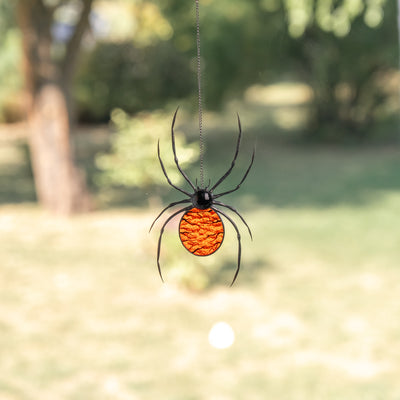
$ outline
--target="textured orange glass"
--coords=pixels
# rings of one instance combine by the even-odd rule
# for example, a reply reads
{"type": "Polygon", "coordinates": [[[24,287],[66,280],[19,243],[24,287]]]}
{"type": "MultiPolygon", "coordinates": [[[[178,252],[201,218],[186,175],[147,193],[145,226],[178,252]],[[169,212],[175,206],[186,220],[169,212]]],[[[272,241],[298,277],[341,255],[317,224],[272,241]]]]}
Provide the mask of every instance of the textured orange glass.
{"type": "Polygon", "coordinates": [[[206,256],[214,253],[221,246],[224,236],[224,228],[222,220],[216,212],[211,209],[206,209],[204,210],[193,208],[183,215],[179,227],[179,233],[182,244],[188,251],[195,255],[202,256],[206,256]]]}

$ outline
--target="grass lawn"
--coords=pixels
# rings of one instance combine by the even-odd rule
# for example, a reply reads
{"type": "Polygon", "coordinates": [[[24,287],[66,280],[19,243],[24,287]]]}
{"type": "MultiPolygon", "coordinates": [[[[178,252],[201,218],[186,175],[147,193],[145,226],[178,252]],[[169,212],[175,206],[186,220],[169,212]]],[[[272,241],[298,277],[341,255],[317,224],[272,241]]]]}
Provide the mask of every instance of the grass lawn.
{"type": "MultiPolygon", "coordinates": [[[[387,147],[325,148],[288,145],[262,139],[262,131],[251,130],[244,144],[237,170],[225,186],[233,186],[250,157],[252,139],[257,136],[257,157],[254,168],[242,190],[223,199],[241,212],[253,230],[253,243],[242,224],[243,266],[234,288],[228,288],[235,269],[237,245],[235,232],[228,225],[225,243],[215,255],[202,259],[190,255],[178,242],[175,220],[171,223],[163,242],[162,261],[165,284],[160,283],[155,261],[158,227],[149,235],[149,226],[163,205],[180,198],[180,193],[167,190],[158,207],[135,205],[120,207],[104,203],[93,213],[68,219],[56,218],[45,213],[35,203],[23,139],[1,140],[0,158],[0,400],[104,400],[108,399],[153,400],[263,400],[400,400],[400,223],[400,149],[387,147]],[[236,339],[232,346],[223,350],[213,348],[208,342],[209,329],[220,320],[232,325],[236,339]],[[197,282],[205,282],[207,289],[190,286],[192,274],[198,274],[197,282]]],[[[211,179],[224,172],[229,164],[235,141],[226,133],[211,135],[206,160],[211,179]],[[227,149],[222,158],[220,149],[224,142],[227,149]]],[[[89,134],[85,140],[89,149],[97,139],[89,134]]],[[[110,198],[99,192],[97,198],[110,198]]]]}

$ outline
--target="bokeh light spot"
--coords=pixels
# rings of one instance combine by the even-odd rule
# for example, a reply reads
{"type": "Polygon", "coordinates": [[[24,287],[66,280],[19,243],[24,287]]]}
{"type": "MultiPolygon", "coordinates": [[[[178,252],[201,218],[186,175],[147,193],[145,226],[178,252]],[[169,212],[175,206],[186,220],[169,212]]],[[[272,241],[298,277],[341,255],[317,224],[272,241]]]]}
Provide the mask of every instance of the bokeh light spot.
{"type": "Polygon", "coordinates": [[[228,323],[224,322],[216,322],[212,327],[209,333],[208,337],[210,345],[215,348],[220,349],[224,349],[229,347],[233,344],[235,339],[235,335],[233,329],[228,323]]]}

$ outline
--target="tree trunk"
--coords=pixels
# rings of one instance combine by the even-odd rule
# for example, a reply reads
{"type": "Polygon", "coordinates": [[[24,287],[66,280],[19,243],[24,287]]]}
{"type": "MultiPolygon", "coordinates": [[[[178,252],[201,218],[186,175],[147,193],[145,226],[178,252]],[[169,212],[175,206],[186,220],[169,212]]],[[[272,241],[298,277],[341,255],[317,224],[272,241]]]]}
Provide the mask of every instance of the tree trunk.
{"type": "MultiPolygon", "coordinates": [[[[91,202],[83,174],[75,165],[70,139],[70,128],[72,119],[68,102],[69,96],[68,90],[72,76],[72,72],[80,41],[74,34],[74,46],[69,49],[68,55],[65,59],[66,65],[54,60],[51,53],[52,45],[51,27],[53,22],[53,14],[55,9],[45,6],[42,0],[19,0],[18,7],[18,20],[22,32],[24,61],[28,103],[27,107],[28,121],[30,131],[29,142],[36,191],[39,202],[49,211],[59,214],[68,215],[74,213],[88,211],[91,207],[91,202]]],[[[83,34],[82,26],[86,23],[90,8],[91,0],[85,0],[83,11],[82,19],[78,22],[80,29],[79,36],[83,34]]]]}
{"type": "Polygon", "coordinates": [[[60,86],[54,83],[49,83],[40,88],[33,101],[28,117],[30,128],[30,138],[29,142],[37,195],[40,202],[46,209],[56,213],[66,215],[77,212],[83,212],[90,209],[90,201],[83,174],[75,167],[71,149],[69,118],[65,95],[60,86]]]}

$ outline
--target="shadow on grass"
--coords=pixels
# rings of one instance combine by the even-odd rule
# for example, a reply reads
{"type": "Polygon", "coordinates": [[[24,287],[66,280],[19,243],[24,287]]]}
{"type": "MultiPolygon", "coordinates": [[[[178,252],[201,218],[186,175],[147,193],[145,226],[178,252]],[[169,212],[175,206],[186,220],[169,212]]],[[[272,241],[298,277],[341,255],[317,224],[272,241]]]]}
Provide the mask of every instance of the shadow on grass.
{"type": "MultiPolygon", "coordinates": [[[[376,200],[385,191],[400,191],[400,147],[395,145],[364,144],[352,145],[315,145],[297,141],[300,135],[286,131],[271,123],[270,110],[264,107],[264,113],[260,110],[247,110],[242,119],[243,136],[239,156],[230,176],[217,188],[216,193],[234,188],[240,181],[249,164],[254,145],[256,149],[256,158],[252,169],[239,190],[220,199],[225,203],[230,205],[242,212],[261,205],[286,208],[299,207],[313,207],[320,208],[329,207],[339,204],[362,205],[376,200]],[[246,124],[246,119],[252,122],[246,124]]],[[[211,117],[206,130],[205,156],[204,163],[206,184],[216,182],[227,170],[231,164],[235,149],[238,132],[237,124],[234,113],[228,116],[220,115],[211,117]]],[[[164,206],[184,198],[182,194],[171,188],[166,181],[164,186],[145,189],[103,188],[102,191],[110,201],[105,206],[111,207],[144,206],[149,204],[149,199],[153,196],[161,198],[164,206]]],[[[195,125],[179,120],[177,129],[181,129],[190,140],[197,141],[197,133],[195,125]]],[[[200,177],[198,163],[185,170],[193,182],[200,177]]],[[[154,166],[162,174],[159,164],[154,166]]],[[[191,191],[187,184],[182,188],[191,191]]],[[[164,157],[174,157],[171,152],[164,157]]]]}
{"type": "MultiPolygon", "coordinates": [[[[270,271],[274,268],[272,264],[268,262],[266,263],[264,258],[251,261],[242,262],[240,270],[236,280],[233,286],[234,286],[239,282],[242,284],[255,285],[259,280],[260,272],[270,271]]],[[[238,265],[232,261],[224,261],[216,271],[210,274],[210,287],[223,286],[230,285],[232,281],[238,265]]]]}
{"type": "MultiPolygon", "coordinates": [[[[265,205],[281,208],[293,208],[305,207],[324,208],[342,204],[361,206],[377,200],[387,191],[400,191],[400,149],[385,147],[364,147],[358,148],[336,147],[309,147],[289,145],[276,145],[260,144],[257,148],[256,158],[253,168],[239,190],[218,200],[236,208],[245,218],[245,212],[260,205],[265,205]]],[[[229,167],[234,148],[227,148],[223,141],[218,141],[210,148],[206,165],[207,169],[206,182],[215,182],[229,167]],[[222,155],[220,149],[224,149],[222,155]]],[[[246,144],[232,173],[217,189],[216,193],[225,191],[235,187],[239,183],[248,164],[252,149],[246,144]]],[[[166,182],[164,188],[156,188],[164,206],[183,198],[182,194],[171,188],[166,182]]],[[[138,204],[145,204],[151,190],[136,193],[138,204]]],[[[187,171],[190,177],[197,177],[198,171],[195,167],[187,171]]],[[[121,189],[119,206],[123,203],[124,193],[129,194],[128,190],[121,189]]]]}
{"type": "MultiPolygon", "coordinates": [[[[275,207],[329,207],[338,204],[362,205],[375,200],[385,191],[400,191],[400,148],[396,146],[375,146],[361,145],[357,147],[303,145],[277,141],[280,132],[270,133],[274,128],[263,124],[259,119],[258,126],[249,127],[250,132],[245,132],[237,162],[230,176],[217,188],[216,193],[234,188],[240,181],[250,162],[253,145],[257,139],[255,163],[246,180],[238,191],[224,197],[220,200],[238,209],[241,213],[260,205],[267,205],[275,207]]],[[[157,198],[161,199],[160,210],[171,202],[183,199],[184,195],[170,187],[167,182],[162,186],[142,188],[108,187],[99,187],[96,183],[96,178],[100,172],[95,163],[95,154],[109,150],[109,135],[104,133],[100,135],[86,133],[77,136],[77,159],[79,166],[85,169],[90,190],[98,201],[98,208],[150,207],[157,198]]],[[[3,162],[0,166],[0,203],[16,203],[36,201],[27,145],[22,140],[13,144],[24,157],[19,157],[19,162],[3,162]]],[[[205,181],[215,182],[224,174],[231,164],[237,140],[237,127],[232,123],[233,130],[229,130],[223,125],[208,130],[205,157],[205,181]]],[[[194,182],[199,177],[199,165],[194,165],[186,171],[194,182]]],[[[158,164],[154,166],[163,174],[158,164]]],[[[191,189],[184,185],[186,191],[191,189]]]]}
{"type": "MultiPolygon", "coordinates": [[[[223,191],[235,187],[242,177],[248,165],[255,137],[257,137],[256,154],[254,165],[242,187],[236,192],[223,198],[224,202],[239,207],[243,210],[258,204],[280,207],[329,207],[338,204],[346,204],[361,205],[375,200],[385,191],[400,191],[400,147],[395,145],[323,146],[289,143],[279,143],[269,140],[266,133],[260,129],[252,132],[248,138],[244,137],[237,164],[231,174],[217,191],[223,191]]],[[[234,153],[235,138],[232,132],[227,138],[215,132],[209,135],[211,142],[207,148],[207,166],[214,166],[208,170],[212,182],[219,178],[229,166],[234,153]]]]}
{"type": "Polygon", "coordinates": [[[16,152],[16,154],[20,154],[18,163],[12,162],[5,162],[0,165],[0,204],[32,202],[36,202],[36,197],[30,160],[27,143],[19,141],[14,144],[16,152]]]}
{"type": "MultiPolygon", "coordinates": [[[[362,205],[378,199],[384,191],[400,191],[400,149],[382,148],[365,148],[358,149],[340,148],[307,148],[299,146],[274,146],[258,146],[255,163],[246,180],[238,191],[219,199],[225,203],[232,206],[243,212],[259,205],[267,205],[280,208],[293,207],[315,207],[320,208],[329,207],[339,204],[362,205]]],[[[93,188],[104,200],[102,207],[148,207],[152,197],[160,197],[165,208],[169,203],[186,198],[181,193],[171,188],[166,182],[164,187],[151,187],[144,189],[119,187],[109,188],[93,188]]],[[[223,156],[214,150],[224,148],[223,144],[216,144],[210,153],[207,164],[207,183],[209,178],[214,182],[224,173],[230,164],[233,151],[224,151],[223,156]]],[[[248,165],[251,150],[247,146],[231,175],[217,188],[216,193],[234,188],[240,181],[248,165]]],[[[195,167],[186,171],[194,180],[199,173],[195,167]]],[[[183,188],[190,191],[189,187],[183,186],[183,188]]]]}

